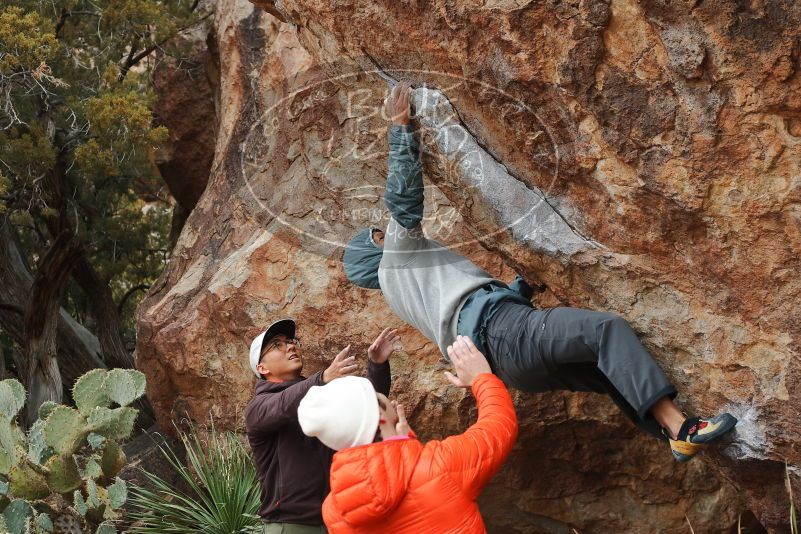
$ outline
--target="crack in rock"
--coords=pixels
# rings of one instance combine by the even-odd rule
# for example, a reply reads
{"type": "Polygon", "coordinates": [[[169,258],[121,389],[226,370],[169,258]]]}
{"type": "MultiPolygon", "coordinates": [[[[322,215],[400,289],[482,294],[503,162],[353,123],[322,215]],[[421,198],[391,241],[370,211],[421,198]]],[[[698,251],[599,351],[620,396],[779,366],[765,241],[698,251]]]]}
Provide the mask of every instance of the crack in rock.
{"type": "MultiPolygon", "coordinates": [[[[515,239],[536,251],[554,255],[570,255],[590,249],[606,249],[603,245],[582,235],[549,201],[539,188],[527,185],[513,175],[477,138],[466,126],[456,109],[441,91],[424,87],[412,90],[412,100],[416,117],[421,125],[435,132],[433,147],[440,155],[452,162],[457,162],[462,183],[478,192],[498,218],[502,228],[509,229],[515,239]]],[[[399,81],[383,68],[363,47],[362,52],[374,68],[373,72],[385,81],[391,90],[399,81]]]]}
{"type": "Polygon", "coordinates": [[[453,106],[440,90],[420,88],[413,91],[412,98],[417,118],[421,126],[428,129],[434,135],[424,136],[436,153],[456,166],[460,186],[471,189],[494,213],[501,227],[509,230],[516,242],[523,244],[536,251],[555,256],[570,256],[583,251],[602,248],[599,244],[580,235],[548,201],[540,189],[528,186],[513,176],[506,167],[481,146],[460,120],[453,106]]]}

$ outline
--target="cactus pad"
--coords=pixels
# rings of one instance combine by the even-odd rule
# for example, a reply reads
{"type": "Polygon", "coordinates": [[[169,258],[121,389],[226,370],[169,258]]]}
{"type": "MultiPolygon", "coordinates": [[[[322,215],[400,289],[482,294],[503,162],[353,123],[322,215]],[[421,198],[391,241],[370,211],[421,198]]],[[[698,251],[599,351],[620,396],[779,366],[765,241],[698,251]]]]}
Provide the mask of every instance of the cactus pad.
{"type": "Polygon", "coordinates": [[[50,494],[44,474],[39,471],[39,467],[27,460],[27,457],[24,461],[20,462],[12,468],[9,474],[9,488],[12,495],[23,499],[34,500],[43,498],[50,494]]]}
{"type": "Polygon", "coordinates": [[[138,371],[127,369],[114,369],[108,372],[106,383],[106,391],[110,399],[121,406],[126,406],[144,394],[145,386],[145,378],[144,374],[138,371]]]}
{"type": "Polygon", "coordinates": [[[25,402],[26,395],[25,390],[21,383],[14,379],[0,380],[0,413],[4,415],[7,419],[12,420],[23,406],[25,402]]]}
{"type": "Polygon", "coordinates": [[[87,441],[94,450],[100,449],[103,445],[106,440],[104,436],[94,433],[90,433],[87,437],[87,441]]]}
{"type": "Polygon", "coordinates": [[[129,437],[132,431],[138,413],[136,409],[128,407],[123,407],[112,409],[98,407],[93,410],[88,419],[89,426],[92,431],[109,439],[119,440],[129,437]]]}
{"type": "Polygon", "coordinates": [[[85,419],[77,410],[64,406],[57,406],[44,423],[44,433],[45,443],[51,447],[59,454],[65,455],[74,453],[80,446],[83,440],[89,432],[85,419]]]}
{"type": "Polygon", "coordinates": [[[52,533],[54,529],[54,526],[52,521],[48,515],[43,513],[39,513],[41,514],[37,514],[33,522],[35,527],[36,531],[44,533],[52,533]]]}
{"type": "Polygon", "coordinates": [[[95,369],[85,374],[80,377],[73,388],[73,397],[77,407],[82,415],[88,416],[91,411],[98,406],[107,407],[111,406],[111,400],[107,393],[106,384],[109,372],[104,369],[95,369]]]}
{"type": "Polygon", "coordinates": [[[16,458],[12,452],[19,446],[24,443],[24,435],[14,423],[3,414],[0,414],[0,474],[7,474],[16,463],[16,458]]]}
{"type": "Polygon", "coordinates": [[[111,519],[116,515],[109,504],[108,491],[101,486],[99,486],[92,480],[87,480],[86,485],[87,497],[86,502],[87,508],[86,517],[92,521],[99,522],[105,519],[111,519]]]}
{"type": "Polygon", "coordinates": [[[46,444],[44,438],[44,420],[38,419],[32,426],[28,435],[28,458],[33,462],[39,464],[44,464],[46,460],[54,454],[53,449],[46,444]]]}
{"type": "Polygon", "coordinates": [[[100,463],[100,457],[96,455],[92,455],[86,462],[82,474],[82,478],[96,480],[103,476],[103,472],[100,463]]]}
{"type": "Polygon", "coordinates": [[[109,478],[115,477],[123,468],[126,460],[126,457],[120,446],[114,441],[110,440],[106,442],[102,455],[100,463],[104,477],[109,478]]]}
{"type": "Polygon", "coordinates": [[[28,522],[28,519],[32,516],[34,512],[31,506],[25,501],[21,499],[14,499],[3,511],[3,515],[7,532],[14,534],[21,534],[25,532],[25,528],[28,522]]]}
{"type": "Polygon", "coordinates": [[[124,480],[118,477],[116,477],[115,483],[108,486],[107,488],[109,503],[112,509],[119,509],[124,505],[127,499],[127,486],[124,480]]]}
{"type": "Polygon", "coordinates": [[[58,404],[52,401],[44,401],[40,406],[38,412],[39,419],[43,420],[47,418],[58,405],[58,404]]]}
{"type": "Polygon", "coordinates": [[[85,516],[87,512],[88,508],[80,490],[76,490],[73,494],[73,505],[75,509],[81,516],[85,516]]]}
{"type": "Polygon", "coordinates": [[[115,527],[110,522],[106,521],[99,525],[94,534],[117,534],[115,527]]]}
{"type": "Polygon", "coordinates": [[[13,466],[12,465],[12,460],[11,455],[7,452],[4,447],[0,449],[0,474],[7,474],[13,466]]]}
{"type": "Polygon", "coordinates": [[[90,508],[98,508],[101,504],[100,498],[98,494],[98,488],[96,483],[92,480],[86,480],[86,491],[87,493],[86,506],[90,508]]]}
{"type": "Polygon", "coordinates": [[[54,456],[47,462],[45,466],[48,472],[46,477],[48,486],[52,491],[63,494],[69,493],[81,486],[82,481],[75,458],[71,456],[54,456]]]}
{"type": "Polygon", "coordinates": [[[0,474],[7,475],[10,471],[14,464],[14,459],[12,454],[4,446],[0,446],[0,474]]]}

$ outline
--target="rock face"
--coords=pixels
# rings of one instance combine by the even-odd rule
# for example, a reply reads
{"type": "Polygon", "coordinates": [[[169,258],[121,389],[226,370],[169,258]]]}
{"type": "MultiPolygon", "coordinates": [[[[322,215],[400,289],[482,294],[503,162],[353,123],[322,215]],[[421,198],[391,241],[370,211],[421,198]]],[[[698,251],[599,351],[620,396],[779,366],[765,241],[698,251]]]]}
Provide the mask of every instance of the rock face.
{"type": "MultiPolygon", "coordinates": [[[[267,12],[243,0],[219,0],[210,43],[220,51],[219,124],[209,184],[184,227],[171,262],[139,309],[137,364],[148,374],[148,393],[164,428],[183,415],[237,429],[254,380],[247,365],[247,345],[265,324],[284,315],[298,319],[308,372],[319,370],[347,343],[360,355],[384,326],[402,326],[378,293],[350,286],[341,269],[342,244],[358,229],[387,220],[381,196],[386,169],[386,122],[378,113],[388,79],[411,78],[425,153],[427,231],[507,281],[517,272],[547,288],[537,298],[539,306],[568,305],[613,311],[627,317],[681,392],[679,400],[688,412],[711,414],[726,409],[741,418],[735,442],[685,465],[673,464],[665,445],[637,432],[604,397],[580,394],[515,395],[522,434],[510,460],[480,501],[491,533],[686,532],[727,532],[751,512],[768,530],[786,531],[789,502],[784,486],[786,461],[796,496],[800,494],[801,349],[798,272],[801,238],[801,4],[768,0],[756,2],[565,1],[419,2],[264,1],[267,12]]],[[[405,326],[402,352],[393,356],[393,392],[412,408],[411,423],[425,440],[463,431],[475,415],[470,398],[446,385],[441,373],[446,367],[435,346],[405,326]]]]}
{"type": "MultiPolygon", "coordinates": [[[[159,49],[153,76],[153,83],[158,97],[154,106],[155,124],[167,126],[170,134],[169,141],[156,153],[156,160],[160,173],[176,203],[172,221],[171,242],[174,243],[186,219],[198,201],[206,186],[214,154],[218,116],[215,99],[219,82],[219,70],[217,52],[214,48],[214,41],[207,42],[208,25],[201,24],[173,39],[172,48],[168,53],[159,49]]],[[[198,7],[204,11],[211,0],[203,0],[198,7]]]]}

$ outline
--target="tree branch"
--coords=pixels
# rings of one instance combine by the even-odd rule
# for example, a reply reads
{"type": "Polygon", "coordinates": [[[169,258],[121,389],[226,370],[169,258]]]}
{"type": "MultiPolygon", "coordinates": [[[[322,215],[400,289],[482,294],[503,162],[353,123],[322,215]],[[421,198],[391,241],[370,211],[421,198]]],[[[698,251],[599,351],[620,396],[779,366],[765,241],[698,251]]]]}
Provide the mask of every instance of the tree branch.
{"type": "Polygon", "coordinates": [[[65,9],[62,9],[58,20],[55,26],[54,33],[57,39],[60,32],[65,23],[67,18],[70,16],[70,12],[65,9]]]}
{"type": "Polygon", "coordinates": [[[198,24],[211,16],[215,12],[211,11],[192,23],[177,30],[160,41],[152,44],[133,56],[133,47],[129,53],[128,57],[120,68],[120,72],[118,76],[118,82],[120,82],[126,77],[129,70],[153,52],[171,40],[177,35],[190,28],[198,24]]]}
{"type": "Polygon", "coordinates": [[[137,48],[138,48],[140,41],[140,37],[138,34],[134,39],[130,46],[129,52],[127,57],[122,67],[118,76],[118,81],[122,81],[133,64],[132,62],[137,48]]]}
{"type": "Polygon", "coordinates": [[[0,310],[4,310],[12,312],[17,314],[24,317],[24,310],[22,307],[12,303],[0,302],[0,310]]]}
{"type": "Polygon", "coordinates": [[[151,285],[145,284],[140,284],[131,288],[124,294],[117,307],[117,312],[121,316],[125,305],[127,301],[132,295],[138,291],[145,291],[149,289],[151,285]]]}
{"type": "Polygon", "coordinates": [[[68,231],[64,231],[56,237],[51,246],[40,261],[31,290],[31,300],[25,311],[25,327],[26,337],[40,337],[51,316],[56,315],[60,305],[60,300],[72,269],[80,257],[80,248],[72,239],[71,235],[68,231]]]}
{"type": "Polygon", "coordinates": [[[58,327],[60,316],[60,304],[72,269],[81,252],[73,240],[70,232],[63,230],[40,260],[31,291],[31,295],[25,307],[24,322],[24,373],[20,372],[26,379],[29,400],[26,411],[26,421],[29,426],[36,419],[39,406],[46,401],[62,402],[63,382],[57,359],[58,352],[57,343],[58,327]]]}

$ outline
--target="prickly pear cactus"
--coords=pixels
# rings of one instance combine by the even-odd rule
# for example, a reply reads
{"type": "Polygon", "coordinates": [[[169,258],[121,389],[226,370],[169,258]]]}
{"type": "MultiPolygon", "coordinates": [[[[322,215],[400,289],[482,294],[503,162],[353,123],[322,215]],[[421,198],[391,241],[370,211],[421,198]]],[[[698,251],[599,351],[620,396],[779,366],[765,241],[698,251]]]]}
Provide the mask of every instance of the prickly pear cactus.
{"type": "Polygon", "coordinates": [[[94,534],[117,534],[116,530],[112,523],[108,522],[104,522],[100,524],[94,534]]]}
{"type": "Polygon", "coordinates": [[[144,394],[145,376],[138,371],[118,369],[110,371],[96,369],[82,376],[73,387],[74,408],[49,402],[43,403],[38,410],[39,417],[26,435],[14,421],[24,405],[26,396],[24,388],[16,379],[0,381],[0,533],[23,534],[49,534],[53,532],[117,534],[112,522],[120,517],[121,509],[127,498],[127,485],[117,475],[123,468],[126,460],[118,441],[131,437],[138,411],[128,405],[144,394]]]}
{"type": "Polygon", "coordinates": [[[88,426],[92,432],[99,434],[108,439],[124,439],[131,435],[137,415],[137,410],[126,406],[113,409],[98,407],[92,410],[87,420],[88,426]]]}
{"type": "Polygon", "coordinates": [[[24,404],[26,395],[23,386],[16,380],[10,379],[0,381],[0,476],[8,475],[17,463],[17,450],[24,442],[24,435],[14,422],[15,417],[24,404]]]}
{"type": "Polygon", "coordinates": [[[34,500],[43,498],[50,494],[44,469],[25,458],[23,458],[19,463],[12,468],[9,474],[9,489],[11,494],[17,497],[29,500],[34,500]]]}
{"type": "Polygon", "coordinates": [[[31,523],[32,528],[30,530],[37,534],[53,533],[55,528],[51,519],[48,514],[42,513],[36,514],[31,523]]]}
{"type": "Polygon", "coordinates": [[[103,448],[103,450],[100,463],[103,475],[108,478],[114,477],[121,471],[125,464],[126,456],[116,441],[108,440],[103,448]]]}
{"type": "Polygon", "coordinates": [[[45,441],[44,434],[44,428],[45,420],[39,418],[32,426],[28,434],[28,455],[31,461],[38,464],[43,464],[47,459],[56,453],[45,441]]]}
{"type": "Polygon", "coordinates": [[[74,456],[53,456],[47,462],[45,466],[48,472],[47,477],[47,484],[50,489],[58,493],[65,494],[70,493],[81,486],[82,480],[79,472],[77,463],[74,456]]]}
{"type": "Polygon", "coordinates": [[[139,372],[121,369],[114,369],[108,372],[106,383],[107,394],[112,401],[122,406],[126,406],[144,394],[145,388],[145,375],[139,372]]]}
{"type": "Polygon", "coordinates": [[[6,528],[9,533],[24,532],[29,522],[30,518],[34,515],[34,511],[31,505],[23,499],[14,499],[6,506],[2,513],[6,528]]]}
{"type": "Polygon", "coordinates": [[[16,451],[24,441],[24,435],[15,424],[3,414],[0,414],[0,475],[8,475],[10,471],[17,463],[16,451]]]}
{"type": "Polygon", "coordinates": [[[45,401],[40,407],[38,413],[39,420],[43,421],[48,418],[49,414],[59,405],[52,401],[45,401]]]}
{"type": "Polygon", "coordinates": [[[46,444],[54,449],[57,454],[66,455],[76,452],[89,432],[85,418],[77,410],[64,406],[57,406],[44,422],[44,439],[46,444]]]}
{"type": "Polygon", "coordinates": [[[82,415],[88,416],[95,407],[107,407],[111,405],[111,400],[108,395],[106,389],[106,384],[108,371],[101,369],[95,369],[80,377],[73,388],[73,396],[76,406],[82,415]]]}
{"type": "Polygon", "coordinates": [[[8,420],[12,420],[23,406],[26,398],[24,387],[19,381],[11,379],[0,382],[0,411],[8,420]]]}

